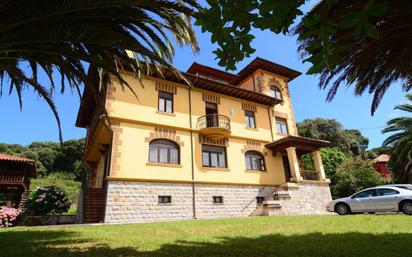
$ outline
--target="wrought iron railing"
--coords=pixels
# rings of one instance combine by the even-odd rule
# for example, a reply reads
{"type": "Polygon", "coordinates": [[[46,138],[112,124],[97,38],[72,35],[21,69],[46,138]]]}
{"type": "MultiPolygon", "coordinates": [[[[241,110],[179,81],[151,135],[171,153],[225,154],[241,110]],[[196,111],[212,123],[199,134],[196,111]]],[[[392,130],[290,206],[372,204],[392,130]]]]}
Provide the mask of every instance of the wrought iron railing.
{"type": "Polygon", "coordinates": [[[319,180],[319,177],[318,172],[314,171],[310,171],[302,170],[301,173],[302,178],[305,180],[311,180],[315,181],[319,180]]]}
{"type": "Polygon", "coordinates": [[[223,128],[229,130],[230,130],[230,119],[227,117],[223,115],[217,114],[210,114],[198,118],[198,127],[199,129],[210,128],[223,128]]]}

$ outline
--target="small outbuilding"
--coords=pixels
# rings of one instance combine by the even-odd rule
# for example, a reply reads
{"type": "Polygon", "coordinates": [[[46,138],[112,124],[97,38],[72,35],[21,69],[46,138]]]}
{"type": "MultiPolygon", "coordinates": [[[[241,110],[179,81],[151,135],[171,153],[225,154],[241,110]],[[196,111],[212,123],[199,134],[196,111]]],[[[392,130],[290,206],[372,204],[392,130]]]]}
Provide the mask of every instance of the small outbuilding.
{"type": "Polygon", "coordinates": [[[0,204],[4,205],[8,207],[18,208],[25,204],[29,192],[30,182],[30,178],[37,177],[37,174],[35,165],[35,161],[27,158],[6,154],[0,153],[0,196],[2,196],[0,200],[0,204]]]}
{"type": "Polygon", "coordinates": [[[372,160],[372,162],[376,171],[382,175],[387,181],[390,181],[392,178],[392,173],[389,168],[388,163],[390,159],[390,156],[387,154],[382,154],[372,160]]]}

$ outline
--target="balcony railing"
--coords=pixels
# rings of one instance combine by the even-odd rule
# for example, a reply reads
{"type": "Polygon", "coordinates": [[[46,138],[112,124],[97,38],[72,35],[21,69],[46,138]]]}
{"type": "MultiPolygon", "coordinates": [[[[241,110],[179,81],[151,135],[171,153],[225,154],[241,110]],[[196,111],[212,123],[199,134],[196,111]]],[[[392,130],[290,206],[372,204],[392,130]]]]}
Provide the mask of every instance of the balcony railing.
{"type": "Polygon", "coordinates": [[[227,117],[223,115],[217,114],[209,114],[211,115],[206,115],[199,118],[198,119],[198,127],[199,129],[212,128],[220,128],[228,130],[230,130],[230,119],[227,117]]]}
{"type": "Polygon", "coordinates": [[[302,178],[305,180],[309,180],[318,181],[319,179],[319,177],[318,172],[314,171],[310,171],[302,170],[301,173],[302,178]]]}

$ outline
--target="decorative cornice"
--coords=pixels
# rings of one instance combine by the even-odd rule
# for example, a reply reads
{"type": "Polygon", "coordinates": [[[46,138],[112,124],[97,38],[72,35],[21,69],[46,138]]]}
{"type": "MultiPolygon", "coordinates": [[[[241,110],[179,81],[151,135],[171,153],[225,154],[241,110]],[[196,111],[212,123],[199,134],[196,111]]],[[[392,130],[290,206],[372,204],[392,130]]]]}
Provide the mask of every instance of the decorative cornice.
{"type": "Polygon", "coordinates": [[[251,111],[256,113],[257,111],[257,107],[254,105],[253,105],[246,103],[242,103],[242,109],[247,111],[251,111]]]}
{"type": "Polygon", "coordinates": [[[204,144],[227,147],[229,142],[227,138],[223,138],[219,140],[213,140],[208,137],[204,135],[199,135],[199,143],[204,144]]]}
{"type": "Polygon", "coordinates": [[[220,104],[220,97],[215,95],[213,95],[202,93],[202,99],[204,102],[208,102],[213,103],[220,104]]]}
{"type": "Polygon", "coordinates": [[[158,82],[156,82],[155,88],[157,91],[161,91],[175,94],[177,93],[177,89],[176,86],[171,85],[169,84],[158,82]]]}

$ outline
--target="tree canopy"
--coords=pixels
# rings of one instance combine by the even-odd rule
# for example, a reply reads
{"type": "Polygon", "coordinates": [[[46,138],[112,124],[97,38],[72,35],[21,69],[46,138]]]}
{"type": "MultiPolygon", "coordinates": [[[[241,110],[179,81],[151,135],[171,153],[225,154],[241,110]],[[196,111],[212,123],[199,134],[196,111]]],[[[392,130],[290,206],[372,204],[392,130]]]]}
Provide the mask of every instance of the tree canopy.
{"type": "Polygon", "coordinates": [[[83,138],[78,140],[69,140],[65,141],[61,144],[54,142],[34,142],[27,146],[23,146],[16,144],[10,144],[0,143],[0,153],[5,153],[14,155],[27,157],[36,161],[36,167],[40,177],[53,173],[59,172],[72,174],[75,179],[79,181],[82,177],[87,172],[87,168],[82,161],[82,157],[84,152],[85,141],[83,138]]]}
{"type": "Polygon", "coordinates": [[[331,142],[331,147],[335,147],[344,153],[348,156],[358,156],[364,154],[368,146],[369,140],[361,134],[361,132],[355,129],[344,129],[341,123],[334,119],[314,118],[316,119],[307,119],[297,124],[298,130],[299,135],[316,139],[326,140],[331,142]]]}
{"type": "Polygon", "coordinates": [[[254,38],[252,33],[253,29],[268,30],[277,34],[281,33],[286,34],[291,31],[298,36],[299,50],[305,62],[310,62],[312,65],[307,74],[320,74],[319,88],[325,89],[331,84],[327,98],[328,101],[332,100],[341,84],[355,85],[354,93],[360,95],[366,92],[374,95],[370,113],[374,113],[381,99],[391,84],[398,80],[404,81],[402,89],[408,92],[412,87],[412,74],[410,66],[412,59],[411,35],[412,25],[412,1],[384,0],[360,0],[356,1],[336,0],[322,0],[308,13],[304,14],[300,7],[307,1],[301,0],[274,1],[268,0],[207,0],[207,6],[201,8],[196,17],[196,24],[201,26],[203,31],[209,31],[212,35],[210,40],[218,46],[214,52],[220,65],[230,70],[236,69],[236,63],[256,52],[251,44],[254,38]],[[298,16],[302,16],[301,22],[297,26],[293,25],[298,16]]]}
{"type": "Polygon", "coordinates": [[[354,193],[369,187],[373,187],[382,184],[385,182],[383,178],[379,173],[374,170],[370,161],[368,160],[364,160],[359,157],[352,157],[343,162],[342,165],[337,168],[336,175],[336,184],[331,186],[332,193],[335,198],[346,197],[354,193]]]}

